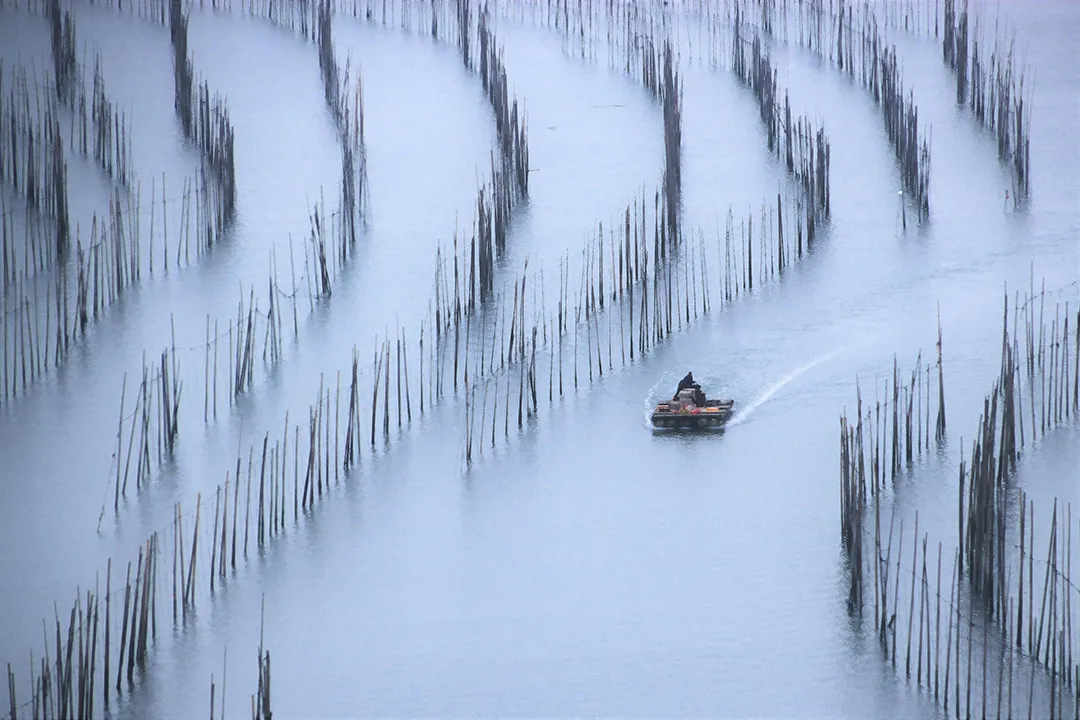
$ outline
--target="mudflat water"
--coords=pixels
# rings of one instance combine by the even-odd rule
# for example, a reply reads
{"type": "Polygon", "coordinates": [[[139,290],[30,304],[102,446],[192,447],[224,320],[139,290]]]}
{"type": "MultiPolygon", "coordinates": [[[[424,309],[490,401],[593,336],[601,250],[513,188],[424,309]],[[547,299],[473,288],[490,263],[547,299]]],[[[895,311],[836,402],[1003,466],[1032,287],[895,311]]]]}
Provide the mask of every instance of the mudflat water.
{"type": "MultiPolygon", "coordinates": [[[[466,406],[452,393],[400,432],[370,451],[364,417],[360,466],[336,475],[326,499],[244,560],[208,595],[209,535],[199,541],[200,595],[185,621],[172,621],[172,516],[180,502],[189,536],[197,497],[203,501],[200,533],[209,533],[215,489],[267,432],[280,439],[286,413],[306,433],[309,407],[322,389],[348,384],[354,346],[368,414],[376,342],[405,325],[411,344],[433,301],[437,251],[472,236],[478,182],[488,173],[496,126],[481,83],[451,43],[341,12],[332,19],[336,53],[362,73],[370,212],[355,253],[336,278],[332,298],[300,310],[295,333],[287,301],[283,358],[259,368],[253,389],[203,422],[206,317],[225,327],[252,286],[264,293],[273,253],[287,285],[290,244],[301,261],[315,202],[335,207],[341,173],[340,144],[322,93],[317,45],[263,19],[192,6],[188,41],[199,71],[228,102],[236,137],[237,216],[221,243],[187,265],[146,276],[111,307],[62,366],[0,408],[0,655],[17,672],[20,703],[29,697],[30,653],[42,655],[42,623],[68,611],[77,589],[101,588],[111,558],[113,593],[151,532],[161,535],[156,638],[135,685],[111,700],[110,717],[180,718],[206,712],[212,678],[229,717],[250,711],[260,638],[272,655],[273,710],[282,717],[580,715],[943,717],[941,704],[882,656],[873,621],[847,609],[850,568],[840,544],[838,416],[891,380],[894,354],[903,372],[934,361],[940,312],[949,434],[890,483],[882,508],[943,546],[945,576],[956,548],[958,475],[1000,366],[1003,295],[1046,287],[1045,310],[1080,306],[1080,5],[1053,0],[1002,6],[1032,73],[1031,198],[1018,210],[1004,198],[1013,185],[991,135],[955,102],[955,81],[932,34],[889,31],[932,142],[931,221],[902,230],[897,193],[902,181],[878,108],[865,89],[795,43],[773,42],[771,57],[794,108],[827,128],[831,143],[831,217],[808,254],[777,279],[689,324],[630,363],[604,357],[604,373],[564,365],[564,395],[542,364],[539,411],[519,431],[513,416],[464,463],[466,406]],[[184,386],[175,454],[113,508],[121,388],[126,376],[129,411],[142,363],[175,342],[184,386]],[[734,398],[736,415],[722,436],[655,433],[647,418],[689,368],[709,394],[734,398]]],[[[528,113],[529,199],[514,208],[495,283],[501,291],[528,269],[544,273],[544,292],[557,292],[560,259],[580,259],[582,244],[621,221],[627,205],[656,193],[664,167],[663,111],[636,78],[565,52],[558,32],[507,15],[495,22],[511,90],[528,113]]],[[[758,212],[785,181],[785,167],[769,153],[755,100],[728,69],[683,57],[682,222],[714,246],[728,216],[758,212]]],[[[108,91],[132,123],[131,160],[145,204],[164,176],[170,213],[200,159],[182,137],[172,105],[170,30],[111,7],[73,3],[79,43],[100,50],[108,91]]],[[[1073,419],[1026,449],[1010,482],[1036,503],[1036,541],[1045,554],[1051,507],[1080,503],[1080,425],[1073,419]]],[[[48,22],[39,11],[0,8],[0,60],[51,69],[48,22]]],[[[83,231],[108,202],[109,184],[90,160],[70,160],[71,214],[83,231]]],[[[1049,710],[1049,681],[1039,675],[1032,691],[1038,713],[1049,710]]],[[[1080,642],[1080,596],[1073,585],[1072,642],[1080,642]]]]}

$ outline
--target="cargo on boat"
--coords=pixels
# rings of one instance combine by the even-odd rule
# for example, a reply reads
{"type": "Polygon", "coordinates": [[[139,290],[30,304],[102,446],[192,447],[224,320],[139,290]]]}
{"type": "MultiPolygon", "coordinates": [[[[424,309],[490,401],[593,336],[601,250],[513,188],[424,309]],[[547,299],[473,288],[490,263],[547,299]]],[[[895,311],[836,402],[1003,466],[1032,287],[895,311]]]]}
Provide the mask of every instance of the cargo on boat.
{"type": "Polygon", "coordinates": [[[652,422],[655,427],[664,428],[690,429],[695,430],[718,429],[724,427],[732,415],[734,400],[707,400],[704,393],[699,386],[679,390],[674,400],[657,403],[652,415],[652,422]]]}

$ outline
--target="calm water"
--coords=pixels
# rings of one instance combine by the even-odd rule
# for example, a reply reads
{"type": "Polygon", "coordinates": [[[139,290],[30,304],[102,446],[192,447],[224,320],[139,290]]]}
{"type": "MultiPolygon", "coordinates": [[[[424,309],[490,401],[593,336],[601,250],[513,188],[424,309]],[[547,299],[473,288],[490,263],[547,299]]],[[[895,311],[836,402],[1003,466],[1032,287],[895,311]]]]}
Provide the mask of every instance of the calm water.
{"type": "MultiPolygon", "coordinates": [[[[1080,11],[1072,2],[1019,3],[1010,9],[1037,73],[1031,153],[1034,198],[1023,212],[1004,208],[1009,177],[997,161],[994,139],[953,104],[953,79],[932,39],[895,35],[906,79],[933,134],[931,223],[903,234],[897,220],[898,175],[879,112],[864,91],[798,48],[774,47],[774,62],[797,110],[823,122],[832,141],[832,221],[809,257],[772,285],[713,314],[635,362],[542,407],[526,431],[463,470],[462,403],[450,398],[374,458],[369,452],[326,502],[249,561],[179,629],[163,603],[147,678],[113,710],[122,717],[188,717],[206,710],[211,672],[219,684],[227,648],[227,714],[246,713],[255,686],[261,603],[265,597],[265,643],[273,658],[274,710],[285,716],[425,715],[940,716],[938,706],[882,660],[873,634],[846,613],[847,568],[839,543],[837,417],[854,406],[856,377],[867,391],[890,375],[894,351],[906,368],[933,353],[939,304],[944,335],[949,441],[899,480],[888,502],[952,553],[956,535],[956,469],[999,367],[1001,293],[1026,288],[1031,273],[1076,308],[1080,276],[1080,79],[1080,11]],[[710,394],[735,397],[740,419],[721,437],[665,436],[649,431],[646,412],[690,367],[710,394]]],[[[337,139],[322,96],[316,48],[262,20],[193,12],[189,34],[197,66],[228,100],[237,135],[238,219],[227,240],[190,266],[146,279],[117,305],[61,370],[0,411],[0,658],[19,667],[40,650],[41,617],[104,577],[105,563],[126,564],[150,531],[167,528],[173,505],[213,492],[241,449],[301,418],[323,382],[347,371],[353,346],[368,365],[375,337],[400,322],[413,329],[429,308],[437,247],[470,232],[478,180],[486,171],[495,126],[481,86],[449,45],[344,17],[334,20],[337,53],[362,66],[372,214],[356,255],[336,281],[333,297],[289,330],[282,364],[258,372],[254,392],[204,426],[201,346],[208,314],[226,321],[251,284],[264,289],[271,249],[285,268],[291,235],[299,251],[316,198],[334,199],[341,167],[337,139]],[[110,486],[121,383],[169,343],[173,320],[185,386],[177,457],[113,514],[110,486]]],[[[564,56],[554,32],[503,22],[509,83],[528,110],[532,173],[529,202],[517,209],[497,285],[542,264],[550,288],[560,259],[659,181],[663,160],[661,110],[632,78],[564,56]]],[[[684,222],[714,239],[717,219],[754,210],[783,182],[783,170],[768,154],[754,101],[725,69],[685,65],[684,222]]],[[[171,103],[169,31],[81,3],[75,12],[80,41],[100,46],[110,95],[133,114],[133,159],[147,197],[149,177],[191,175],[198,160],[179,138],[171,103]]],[[[1035,500],[1043,538],[1052,501],[1080,503],[1080,429],[1073,422],[1024,458],[1016,480],[1035,500]]],[[[4,9],[0,29],[3,61],[48,61],[48,28],[42,19],[4,9]]],[[[88,162],[77,204],[80,219],[99,209],[107,186],[88,162]]]]}

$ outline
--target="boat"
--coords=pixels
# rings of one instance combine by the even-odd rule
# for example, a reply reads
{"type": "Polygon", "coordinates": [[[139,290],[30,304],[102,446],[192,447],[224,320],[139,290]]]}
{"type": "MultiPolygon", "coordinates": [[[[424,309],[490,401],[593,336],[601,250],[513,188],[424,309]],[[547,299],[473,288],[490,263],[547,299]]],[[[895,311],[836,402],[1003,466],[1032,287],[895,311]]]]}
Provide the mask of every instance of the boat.
{"type": "Polygon", "coordinates": [[[723,428],[730,418],[733,412],[734,401],[730,399],[725,400],[707,399],[699,386],[680,390],[674,400],[657,403],[651,417],[653,425],[659,428],[702,430],[723,428]]]}

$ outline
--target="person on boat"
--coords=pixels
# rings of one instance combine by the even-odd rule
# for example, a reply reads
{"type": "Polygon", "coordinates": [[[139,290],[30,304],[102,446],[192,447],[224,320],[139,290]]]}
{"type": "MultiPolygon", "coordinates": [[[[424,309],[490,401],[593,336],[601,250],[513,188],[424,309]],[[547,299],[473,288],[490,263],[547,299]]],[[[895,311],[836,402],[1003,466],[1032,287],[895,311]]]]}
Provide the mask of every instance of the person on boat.
{"type": "Polygon", "coordinates": [[[679,392],[685,389],[700,389],[700,385],[695,382],[691,371],[688,371],[687,375],[682,379],[680,381],[678,385],[677,390],[673,398],[673,400],[677,399],[679,392]]]}

